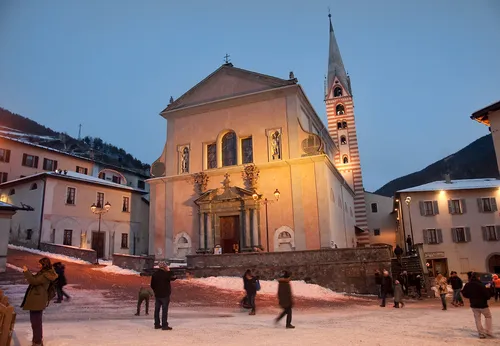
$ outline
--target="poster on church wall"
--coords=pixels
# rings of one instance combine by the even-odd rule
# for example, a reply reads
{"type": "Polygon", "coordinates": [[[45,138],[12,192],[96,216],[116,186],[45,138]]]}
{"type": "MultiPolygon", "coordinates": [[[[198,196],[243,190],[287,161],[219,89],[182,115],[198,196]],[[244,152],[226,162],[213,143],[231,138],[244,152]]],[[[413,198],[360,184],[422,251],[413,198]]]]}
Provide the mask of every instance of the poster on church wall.
{"type": "Polygon", "coordinates": [[[218,255],[222,254],[222,249],[220,245],[216,245],[214,249],[214,254],[218,255]]]}

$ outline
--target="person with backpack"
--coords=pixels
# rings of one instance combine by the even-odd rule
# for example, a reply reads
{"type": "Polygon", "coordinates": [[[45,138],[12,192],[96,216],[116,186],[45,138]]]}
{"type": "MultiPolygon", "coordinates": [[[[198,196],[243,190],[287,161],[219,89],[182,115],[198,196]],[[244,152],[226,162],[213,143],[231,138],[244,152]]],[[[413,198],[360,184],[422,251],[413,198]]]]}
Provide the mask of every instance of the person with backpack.
{"type": "Polygon", "coordinates": [[[255,300],[257,291],[260,290],[260,285],[259,278],[255,276],[253,276],[251,271],[249,268],[245,273],[243,277],[244,285],[244,290],[245,288],[248,303],[251,308],[249,315],[255,315],[256,313],[255,300]]]}
{"type": "Polygon", "coordinates": [[[53,267],[58,276],[56,288],[57,295],[57,299],[54,303],[61,303],[63,299],[63,297],[66,297],[66,301],[70,299],[70,296],[64,291],[63,287],[67,285],[67,280],[65,274],[65,266],[61,262],[57,262],[53,264],[53,267]]]}
{"type": "Polygon", "coordinates": [[[29,285],[26,292],[23,300],[21,306],[25,310],[30,311],[30,319],[33,333],[32,346],[43,346],[43,311],[48,306],[50,301],[56,296],[56,281],[58,277],[57,273],[54,270],[49,259],[45,257],[39,260],[39,271],[35,274],[31,273],[26,266],[23,266],[23,273],[29,285]]]}
{"type": "Polygon", "coordinates": [[[290,283],[291,275],[288,271],[284,271],[278,281],[278,296],[279,304],[283,311],[275,320],[276,325],[285,315],[287,316],[286,321],[286,329],[294,329],[295,327],[291,324],[292,320],[292,313],[293,301],[291,287],[290,283]]]}

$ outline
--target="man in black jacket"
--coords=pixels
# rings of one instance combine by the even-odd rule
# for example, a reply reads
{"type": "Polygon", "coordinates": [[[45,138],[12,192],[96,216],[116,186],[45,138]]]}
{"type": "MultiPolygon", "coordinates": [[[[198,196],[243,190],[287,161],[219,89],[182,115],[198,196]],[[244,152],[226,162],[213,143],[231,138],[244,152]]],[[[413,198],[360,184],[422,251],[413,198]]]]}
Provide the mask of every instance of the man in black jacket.
{"type": "Polygon", "coordinates": [[[155,296],[155,309],[154,313],[155,325],[154,324],[155,329],[172,330],[169,326],[167,321],[168,315],[168,307],[170,302],[171,288],[171,281],[175,281],[177,278],[170,271],[170,269],[165,262],[160,262],[159,267],[160,269],[154,272],[151,279],[151,287],[154,292],[155,296]],[[160,323],[160,309],[162,309],[162,313],[161,324],[160,323]]]}
{"type": "Polygon", "coordinates": [[[487,289],[480,281],[476,273],[470,273],[470,280],[464,287],[462,291],[463,296],[469,299],[471,308],[473,312],[477,330],[479,334],[479,338],[484,339],[487,337],[493,337],[492,328],[492,316],[488,306],[488,301],[491,296],[487,289]],[[481,320],[481,314],[485,317],[486,328],[483,328],[481,320]]]}
{"type": "Polygon", "coordinates": [[[461,295],[461,291],[463,287],[463,283],[461,279],[457,274],[457,272],[453,271],[452,271],[450,276],[448,280],[448,285],[449,283],[452,287],[453,291],[453,300],[452,305],[457,306],[463,306],[464,304],[461,295]]]}
{"type": "Polygon", "coordinates": [[[393,294],[394,290],[393,289],[393,284],[391,276],[389,276],[389,272],[386,270],[384,270],[383,273],[381,288],[382,298],[382,302],[380,306],[381,307],[385,307],[386,303],[386,299],[388,295],[393,294]]]}

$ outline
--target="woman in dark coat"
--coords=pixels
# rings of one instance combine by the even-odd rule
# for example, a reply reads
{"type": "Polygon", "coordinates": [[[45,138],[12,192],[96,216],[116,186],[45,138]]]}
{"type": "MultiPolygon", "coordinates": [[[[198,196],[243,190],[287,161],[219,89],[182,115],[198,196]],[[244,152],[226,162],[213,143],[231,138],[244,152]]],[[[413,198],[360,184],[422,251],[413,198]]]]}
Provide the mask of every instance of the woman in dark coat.
{"type": "Polygon", "coordinates": [[[383,274],[381,287],[382,295],[382,302],[380,306],[381,307],[385,307],[386,303],[386,299],[388,295],[392,295],[393,293],[393,286],[392,279],[387,270],[384,270],[383,274]]]}
{"type": "Polygon", "coordinates": [[[58,276],[57,287],[57,299],[54,303],[61,303],[64,296],[69,301],[70,297],[63,289],[64,286],[67,285],[67,280],[65,276],[65,266],[61,262],[57,262],[53,264],[53,267],[58,276]]]}
{"type": "Polygon", "coordinates": [[[25,265],[23,268],[23,273],[29,285],[22,303],[21,306],[24,310],[30,310],[30,319],[33,333],[32,346],[42,346],[43,332],[42,322],[43,310],[48,306],[49,302],[48,288],[51,282],[57,279],[57,275],[52,267],[49,259],[44,257],[39,262],[39,272],[33,275],[25,265]]]}
{"type": "Polygon", "coordinates": [[[257,290],[257,283],[258,277],[253,276],[251,270],[248,269],[243,277],[244,284],[244,288],[246,292],[247,296],[248,304],[250,305],[251,309],[249,315],[254,315],[256,314],[255,309],[255,301],[257,290]]]}
{"type": "Polygon", "coordinates": [[[290,281],[290,272],[284,271],[281,278],[278,281],[278,295],[279,305],[283,308],[283,312],[276,318],[275,323],[278,323],[285,315],[287,316],[286,323],[286,328],[291,329],[296,328],[291,324],[292,318],[292,313],[293,301],[291,288],[290,281]]]}

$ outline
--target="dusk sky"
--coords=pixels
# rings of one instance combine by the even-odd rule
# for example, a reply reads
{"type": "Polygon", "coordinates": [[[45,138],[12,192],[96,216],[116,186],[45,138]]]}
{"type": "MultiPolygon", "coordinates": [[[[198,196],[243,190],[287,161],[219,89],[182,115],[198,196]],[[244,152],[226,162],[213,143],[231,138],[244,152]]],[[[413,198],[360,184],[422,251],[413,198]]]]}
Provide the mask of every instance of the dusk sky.
{"type": "Polygon", "coordinates": [[[488,128],[469,119],[470,113],[500,99],[500,0],[426,0],[414,1],[392,0],[339,1],[335,0],[239,1],[232,0],[136,1],[113,0],[59,1],[31,1],[1,0],[0,5],[0,107],[28,117],[44,125],[77,137],[78,125],[82,123],[82,136],[98,137],[126,150],[144,162],[151,163],[161,154],[166,138],[166,122],[158,113],[168,105],[170,96],[177,98],[220,66],[226,53],[230,54],[232,63],[237,67],[287,79],[292,70],[319,114],[326,124],[323,88],[328,56],[328,7],[330,7],[335,31],[345,65],[351,77],[364,183],[367,190],[373,191],[392,179],[418,170],[458,150],[488,132],[488,128]]]}

